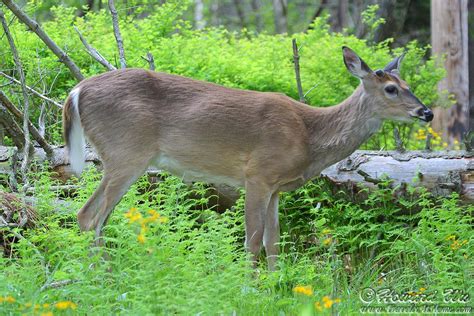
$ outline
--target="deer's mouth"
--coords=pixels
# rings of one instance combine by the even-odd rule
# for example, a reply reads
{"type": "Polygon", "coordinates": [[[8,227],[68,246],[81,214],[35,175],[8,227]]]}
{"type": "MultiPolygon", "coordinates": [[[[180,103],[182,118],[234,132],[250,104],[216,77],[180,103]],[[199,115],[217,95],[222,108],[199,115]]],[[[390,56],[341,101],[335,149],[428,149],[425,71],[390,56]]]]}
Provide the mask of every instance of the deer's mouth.
{"type": "Polygon", "coordinates": [[[416,115],[409,115],[413,118],[415,118],[425,122],[428,122],[432,121],[434,116],[432,111],[426,107],[425,107],[416,111],[416,115]]]}

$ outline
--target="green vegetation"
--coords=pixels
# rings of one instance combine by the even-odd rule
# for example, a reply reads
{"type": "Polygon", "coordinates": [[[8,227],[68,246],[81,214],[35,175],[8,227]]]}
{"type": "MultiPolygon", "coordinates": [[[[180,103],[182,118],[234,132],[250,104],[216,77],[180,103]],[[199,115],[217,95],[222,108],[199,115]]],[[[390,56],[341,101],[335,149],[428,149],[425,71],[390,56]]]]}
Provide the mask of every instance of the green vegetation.
{"type": "MultiPolygon", "coordinates": [[[[296,38],[300,46],[302,81],[304,92],[317,85],[307,96],[308,103],[314,106],[327,106],[336,104],[348,97],[360,82],[345,70],[341,55],[341,46],[347,45],[356,51],[373,69],[382,68],[395,56],[402,53],[402,48],[391,51],[389,47],[390,39],[376,45],[349,34],[331,33],[324,17],[316,19],[308,33],[298,33],[291,36],[281,35],[256,34],[248,31],[230,32],[221,28],[211,28],[200,31],[193,30],[188,22],[180,19],[181,15],[187,8],[189,2],[176,0],[161,6],[156,5],[152,13],[142,17],[143,11],[138,8],[129,15],[123,15],[120,24],[125,47],[128,66],[147,68],[148,64],[142,57],[149,51],[154,55],[156,70],[182,75],[231,87],[263,91],[272,91],[284,93],[294,98],[298,96],[294,77],[291,38],[296,38]]],[[[45,30],[71,57],[88,77],[106,70],[88,55],[73,28],[75,24],[90,44],[112,63],[118,65],[117,50],[110,17],[106,11],[90,12],[85,17],[76,17],[76,7],[52,7],[52,19],[42,24],[45,30]]],[[[12,28],[26,71],[28,84],[41,90],[43,82],[52,97],[63,100],[76,83],[67,70],[38,38],[17,21],[13,19],[12,28]]],[[[444,76],[444,70],[435,67],[433,59],[425,60],[428,47],[422,48],[414,40],[405,47],[407,53],[402,66],[402,76],[412,87],[415,94],[429,106],[439,99],[435,84],[444,76]]],[[[391,149],[395,147],[392,135],[394,123],[387,123],[382,131],[366,143],[365,149],[391,149]]],[[[52,108],[47,117],[47,137],[54,143],[61,143],[60,128],[60,111],[52,108]]],[[[418,127],[411,125],[399,125],[402,138],[409,149],[424,148],[424,144],[413,137],[418,127]]],[[[1,69],[13,69],[13,61],[5,38],[0,38],[0,55],[6,57],[0,63],[1,69]]],[[[377,24],[381,22],[373,17],[373,10],[366,13],[365,18],[368,23],[377,24]]],[[[39,4],[33,3],[26,8],[31,14],[39,4]]],[[[19,95],[12,98],[18,103],[22,103],[19,95]]],[[[6,79],[0,79],[0,83],[7,83],[6,79]]],[[[41,102],[35,99],[37,106],[41,102]]],[[[433,144],[439,148],[442,144],[433,144]]]]}
{"type": "MultiPolygon", "coordinates": [[[[397,198],[387,180],[371,193],[362,188],[362,202],[356,203],[340,192],[335,192],[322,180],[312,182],[295,192],[282,194],[280,210],[282,231],[281,254],[278,272],[268,272],[264,264],[256,271],[251,269],[244,249],[243,196],[232,209],[220,214],[210,207],[207,187],[199,183],[188,189],[178,178],[164,174],[162,183],[152,184],[143,176],[131,189],[116,208],[105,230],[106,248],[91,248],[93,234],[79,231],[75,214],[96,188],[101,174],[92,168],[74,183],[79,187],[72,197],[50,190],[58,182],[45,170],[30,173],[30,182],[35,185],[34,199],[39,221],[31,229],[0,228],[7,241],[6,256],[0,257],[0,315],[57,315],[104,315],[113,314],[134,315],[169,314],[190,315],[267,315],[360,314],[366,287],[376,290],[388,288],[413,300],[437,292],[436,301],[443,301],[443,291],[452,288],[473,296],[472,269],[473,238],[472,227],[473,205],[461,205],[456,195],[442,199],[435,199],[422,190],[409,188],[410,198],[397,198]]],[[[291,37],[284,35],[255,34],[251,31],[231,32],[218,27],[196,32],[182,16],[189,2],[176,0],[161,6],[145,3],[154,12],[145,14],[139,7],[125,16],[122,2],[118,3],[128,66],[148,68],[143,58],[149,50],[154,56],[157,70],[209,81],[236,88],[280,92],[297,98],[292,60],[291,37]]],[[[305,91],[317,85],[306,97],[312,106],[327,106],[338,103],[352,93],[359,82],[347,72],[342,62],[341,46],[346,45],[354,49],[374,69],[382,67],[403,49],[389,50],[389,40],[376,45],[349,34],[331,33],[324,17],[315,21],[307,33],[294,34],[300,47],[303,87],[305,91]]],[[[75,7],[52,7],[51,18],[43,24],[44,29],[72,57],[87,77],[105,70],[87,54],[72,26],[76,25],[88,41],[110,61],[117,65],[118,59],[109,15],[104,10],[77,17],[75,7]]],[[[13,18],[11,26],[26,72],[28,85],[40,90],[46,89],[51,97],[62,101],[76,83],[68,71],[34,34],[13,18]]],[[[420,47],[415,40],[407,45],[402,74],[419,98],[429,105],[438,100],[436,84],[445,73],[426,57],[428,47],[420,47]]],[[[413,125],[397,125],[408,149],[423,148],[426,134],[432,134],[435,148],[443,147],[438,133],[429,128],[413,125]]],[[[389,123],[363,146],[370,149],[394,149],[392,133],[394,123],[389,123]]],[[[47,139],[53,143],[61,143],[60,111],[52,107],[47,113],[47,139]]],[[[8,73],[14,66],[5,37],[0,37],[0,68],[8,73]]],[[[3,77],[0,86],[17,104],[21,104],[21,97],[3,77]]],[[[42,1],[30,1],[26,7],[28,13],[45,12],[42,1]]],[[[33,96],[32,116],[37,118],[41,101],[33,96]]],[[[369,10],[364,17],[372,26],[379,22],[369,10]]],[[[449,303],[450,307],[466,304],[449,303]]],[[[9,21],[13,17],[5,10],[9,21]]]]}
{"type": "Polygon", "coordinates": [[[92,233],[79,233],[74,213],[93,192],[100,174],[90,169],[80,181],[81,188],[75,197],[66,199],[66,204],[56,204],[57,194],[49,192],[53,182],[47,172],[33,175],[40,219],[36,227],[22,232],[26,240],[16,240],[10,257],[0,259],[2,270],[0,277],[1,314],[33,314],[36,304],[41,312],[61,312],[54,304],[70,306],[65,312],[100,315],[111,314],[209,314],[266,315],[311,315],[321,307],[323,312],[357,313],[362,304],[359,295],[364,288],[380,289],[389,287],[398,293],[413,296],[454,288],[473,295],[471,256],[473,252],[472,215],[474,207],[460,207],[456,196],[437,201],[422,192],[412,199],[400,200],[396,203],[387,184],[383,184],[361,204],[355,204],[339,194],[333,194],[322,181],[312,183],[292,194],[284,194],[281,208],[282,234],[282,253],[278,272],[268,272],[262,264],[258,272],[253,272],[243,249],[243,199],[231,210],[219,214],[207,207],[206,188],[198,183],[189,190],[178,178],[165,175],[163,182],[152,186],[144,177],[128,192],[113,214],[105,230],[108,260],[102,259],[102,250],[91,249],[92,233]],[[72,284],[40,290],[43,285],[72,279],[72,284]]]}

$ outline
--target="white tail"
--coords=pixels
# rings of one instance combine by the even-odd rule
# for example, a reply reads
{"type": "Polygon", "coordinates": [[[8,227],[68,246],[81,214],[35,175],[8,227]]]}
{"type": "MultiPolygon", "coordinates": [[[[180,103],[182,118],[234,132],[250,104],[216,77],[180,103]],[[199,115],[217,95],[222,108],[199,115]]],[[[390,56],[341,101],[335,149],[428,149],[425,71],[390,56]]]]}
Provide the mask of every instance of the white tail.
{"type": "Polygon", "coordinates": [[[75,88],[77,89],[72,90],[69,96],[71,104],[71,107],[69,108],[71,120],[70,129],[68,136],[67,145],[68,155],[71,167],[74,173],[79,176],[81,174],[85,164],[85,143],[84,134],[80,119],[79,108],[79,100],[80,88],[75,88]]]}
{"type": "Polygon", "coordinates": [[[270,270],[275,268],[279,239],[278,202],[279,192],[293,190],[319,174],[326,167],[348,156],[354,151],[378,129],[384,119],[407,120],[414,118],[431,121],[433,113],[411,93],[406,83],[400,77],[398,70],[402,57],[396,58],[382,70],[372,71],[360,57],[347,47],[343,47],[343,59],[348,71],[360,79],[361,83],[351,96],[338,105],[326,108],[314,108],[280,94],[232,89],[183,77],[137,69],[116,70],[84,80],[74,89],[65,105],[63,114],[64,134],[70,153],[71,164],[77,173],[83,168],[84,148],[83,132],[103,160],[104,176],[97,190],[78,213],[79,226],[84,230],[95,230],[97,237],[112,211],[133,182],[152,164],[186,179],[242,186],[246,189],[245,209],[246,247],[256,259],[264,244],[270,270]]]}

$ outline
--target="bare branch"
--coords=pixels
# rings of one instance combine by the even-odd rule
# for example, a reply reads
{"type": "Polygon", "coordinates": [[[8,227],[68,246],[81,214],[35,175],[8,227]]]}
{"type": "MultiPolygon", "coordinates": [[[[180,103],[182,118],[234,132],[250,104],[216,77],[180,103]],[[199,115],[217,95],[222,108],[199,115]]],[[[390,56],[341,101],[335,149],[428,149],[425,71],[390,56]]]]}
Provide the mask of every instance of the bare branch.
{"type": "MultiPolygon", "coordinates": [[[[61,104],[54,100],[44,95],[39,92],[28,86],[26,86],[26,89],[33,94],[38,97],[52,104],[61,109],[62,109],[62,104],[61,104]]],[[[0,71],[0,75],[8,79],[12,82],[18,84],[22,84],[18,80],[0,71]]]]}
{"type": "Polygon", "coordinates": [[[19,55],[12,36],[11,36],[8,25],[2,10],[0,10],[0,20],[11,49],[16,69],[20,77],[20,81],[22,89],[23,99],[24,104],[23,109],[23,131],[24,137],[23,160],[21,166],[21,172],[25,189],[28,185],[28,179],[27,175],[29,160],[29,154],[31,143],[29,129],[29,98],[26,87],[24,74],[23,69],[19,55]]]}
{"type": "Polygon", "coordinates": [[[21,151],[24,147],[24,135],[20,127],[11,115],[4,106],[0,103],[0,124],[4,126],[5,130],[12,139],[16,147],[21,151]]]}
{"type": "Polygon", "coordinates": [[[101,55],[97,50],[90,45],[82,35],[78,28],[74,26],[75,31],[77,32],[81,41],[85,47],[90,56],[92,57],[101,64],[109,70],[110,71],[118,69],[114,66],[101,55]]]}
{"type": "Polygon", "coordinates": [[[123,45],[123,40],[120,32],[118,20],[118,15],[113,0],[109,0],[108,3],[110,11],[111,12],[114,31],[114,33],[116,40],[119,52],[119,57],[122,70],[126,68],[126,63],[123,45]]]}
{"type": "Polygon", "coordinates": [[[403,143],[400,137],[400,134],[398,128],[395,127],[393,131],[394,136],[396,145],[396,149],[397,151],[402,153],[406,151],[403,145],[403,143]]]}
{"type": "Polygon", "coordinates": [[[76,283],[81,281],[77,280],[71,280],[67,279],[69,280],[64,280],[53,282],[47,282],[41,287],[39,291],[42,292],[45,290],[53,288],[55,289],[58,288],[71,284],[76,283]]]}
{"type": "Polygon", "coordinates": [[[296,41],[296,39],[292,39],[293,53],[294,66],[295,70],[295,74],[298,92],[299,97],[299,101],[303,103],[306,103],[303,93],[302,87],[300,74],[299,57],[298,47],[296,41]]]}
{"type": "Polygon", "coordinates": [[[147,61],[149,65],[149,69],[153,71],[155,70],[154,58],[152,54],[149,52],[148,52],[146,57],[142,56],[143,59],[147,61]]]}
{"type": "MultiPolygon", "coordinates": [[[[34,125],[29,122],[28,123],[28,128],[31,133],[33,137],[39,144],[44,150],[47,154],[48,155],[52,155],[53,151],[51,147],[47,142],[41,135],[34,125]]],[[[0,89],[0,103],[4,105],[15,117],[21,120],[23,120],[23,115],[21,111],[12,103],[4,93],[0,89]]]]}
{"type": "Polygon", "coordinates": [[[33,20],[20,9],[13,1],[9,0],[1,0],[18,18],[21,21],[28,26],[31,30],[37,34],[40,38],[51,50],[59,59],[59,61],[65,64],[69,69],[75,78],[79,81],[85,79],[80,70],[77,66],[69,57],[44,31],[37,22],[33,20]]]}

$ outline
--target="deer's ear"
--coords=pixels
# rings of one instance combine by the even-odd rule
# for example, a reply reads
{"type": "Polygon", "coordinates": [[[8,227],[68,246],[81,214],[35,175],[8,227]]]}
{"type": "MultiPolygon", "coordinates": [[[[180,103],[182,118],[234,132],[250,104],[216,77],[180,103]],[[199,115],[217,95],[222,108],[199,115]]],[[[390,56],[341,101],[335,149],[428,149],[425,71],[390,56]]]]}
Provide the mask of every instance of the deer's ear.
{"type": "Polygon", "coordinates": [[[342,47],[343,53],[343,57],[346,67],[350,73],[357,77],[361,79],[363,79],[368,75],[372,73],[372,71],[368,66],[354,51],[349,48],[345,46],[342,47]]]}
{"type": "Polygon", "coordinates": [[[400,69],[401,63],[405,55],[405,53],[403,53],[403,54],[395,58],[389,63],[385,66],[384,71],[389,72],[395,73],[399,73],[400,71],[400,69]]]}

